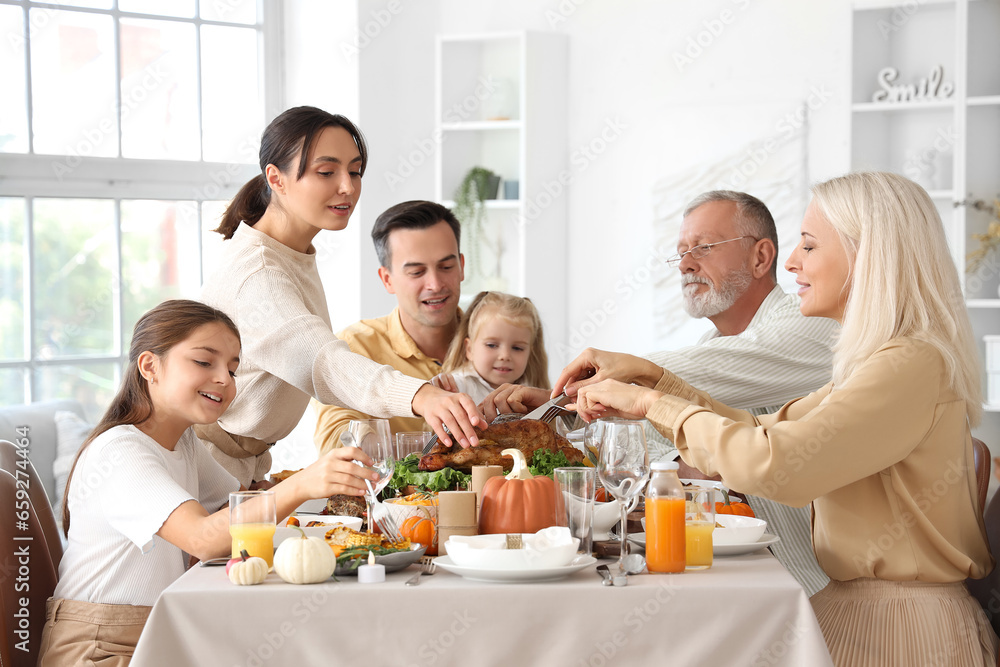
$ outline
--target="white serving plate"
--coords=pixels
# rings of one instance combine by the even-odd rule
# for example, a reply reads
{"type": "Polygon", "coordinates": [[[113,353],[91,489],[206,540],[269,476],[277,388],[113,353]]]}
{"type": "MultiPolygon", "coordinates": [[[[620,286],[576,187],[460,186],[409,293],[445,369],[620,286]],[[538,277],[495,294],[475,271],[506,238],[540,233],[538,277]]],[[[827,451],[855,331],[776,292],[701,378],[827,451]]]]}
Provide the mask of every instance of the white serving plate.
{"type": "MultiPolygon", "coordinates": [[[[502,534],[488,534],[483,535],[463,537],[458,540],[452,539],[446,542],[445,549],[450,561],[459,567],[495,571],[511,571],[515,570],[530,571],[563,567],[575,559],[580,540],[574,537],[568,543],[550,547],[540,551],[530,548],[536,534],[520,534],[526,547],[522,549],[503,549],[506,536],[502,534]]],[[[568,538],[568,529],[563,529],[568,538]]]]}
{"type": "MultiPolygon", "coordinates": [[[[728,544],[723,545],[713,544],[713,555],[718,556],[732,556],[748,554],[765,548],[781,540],[778,536],[765,532],[757,542],[728,544]]],[[[646,537],[646,533],[633,533],[629,535],[629,540],[634,543],[645,547],[646,537]]]]}
{"type": "Polygon", "coordinates": [[[580,555],[567,565],[551,568],[544,568],[528,570],[498,570],[487,568],[464,567],[456,565],[449,556],[438,556],[434,562],[443,569],[473,581],[497,583],[543,582],[560,580],[576,572],[595,564],[598,559],[588,555],[580,555]]]}
{"type": "Polygon", "coordinates": [[[765,548],[781,540],[779,536],[765,532],[757,542],[737,544],[719,545],[713,545],[713,554],[717,556],[732,556],[748,554],[765,548]]]}
{"type": "MultiPolygon", "coordinates": [[[[361,518],[345,516],[297,514],[296,516],[303,526],[312,521],[322,521],[326,525],[313,527],[302,527],[301,530],[308,536],[325,537],[326,532],[339,523],[357,531],[360,530],[363,522],[361,518]]],[[[286,539],[293,537],[301,537],[299,531],[286,525],[276,527],[274,541],[275,547],[286,539]]]]}

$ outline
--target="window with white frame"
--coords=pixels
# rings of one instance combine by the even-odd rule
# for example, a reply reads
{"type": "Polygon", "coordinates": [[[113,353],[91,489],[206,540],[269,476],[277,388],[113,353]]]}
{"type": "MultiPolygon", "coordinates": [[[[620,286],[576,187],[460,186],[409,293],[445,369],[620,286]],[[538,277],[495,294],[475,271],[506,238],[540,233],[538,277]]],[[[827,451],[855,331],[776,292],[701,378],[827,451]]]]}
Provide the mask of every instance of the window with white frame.
{"type": "Polygon", "coordinates": [[[92,419],[99,417],[116,391],[135,320],[164,298],[194,298],[222,238],[212,232],[228,199],[255,173],[259,138],[265,122],[279,107],[278,87],[280,23],[275,0],[64,0],[60,2],[0,0],[0,79],[4,100],[0,108],[0,405],[58,398],[78,398],[92,419]]]}

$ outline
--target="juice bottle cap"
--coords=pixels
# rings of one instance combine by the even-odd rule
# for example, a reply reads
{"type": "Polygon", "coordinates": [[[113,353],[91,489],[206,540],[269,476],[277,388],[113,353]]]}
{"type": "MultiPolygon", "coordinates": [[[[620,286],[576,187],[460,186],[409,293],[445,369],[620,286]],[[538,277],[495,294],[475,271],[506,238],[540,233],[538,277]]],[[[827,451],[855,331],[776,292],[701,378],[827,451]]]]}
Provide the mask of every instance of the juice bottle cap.
{"type": "Polygon", "coordinates": [[[679,468],[679,464],[675,461],[655,461],[650,466],[651,471],[663,471],[672,470],[677,471],[679,468]]]}

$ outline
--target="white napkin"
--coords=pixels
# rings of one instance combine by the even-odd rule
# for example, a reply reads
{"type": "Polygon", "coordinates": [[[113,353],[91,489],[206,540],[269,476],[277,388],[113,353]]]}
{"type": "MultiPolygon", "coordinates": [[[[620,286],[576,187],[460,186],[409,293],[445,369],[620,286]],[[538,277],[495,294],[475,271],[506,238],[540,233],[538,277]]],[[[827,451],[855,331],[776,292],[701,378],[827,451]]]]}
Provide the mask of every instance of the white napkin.
{"type": "MultiPolygon", "coordinates": [[[[523,541],[524,550],[535,551],[544,551],[568,545],[573,543],[573,538],[568,527],[553,526],[542,530],[534,534],[524,534],[523,541]]],[[[449,537],[449,542],[466,545],[468,549],[501,550],[506,549],[506,534],[491,534],[487,535],[466,536],[454,535],[449,537]]]]}
{"type": "Polygon", "coordinates": [[[524,545],[526,549],[538,551],[543,551],[559,547],[565,546],[573,542],[573,538],[568,527],[554,526],[539,531],[533,535],[528,535],[524,537],[524,545]]]}

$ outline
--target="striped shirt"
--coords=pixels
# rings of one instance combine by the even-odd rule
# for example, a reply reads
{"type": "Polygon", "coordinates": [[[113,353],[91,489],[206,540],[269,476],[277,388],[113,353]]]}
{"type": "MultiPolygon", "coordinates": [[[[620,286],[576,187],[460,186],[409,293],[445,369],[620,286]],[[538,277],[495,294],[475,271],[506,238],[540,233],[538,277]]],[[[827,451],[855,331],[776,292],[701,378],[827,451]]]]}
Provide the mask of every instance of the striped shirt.
{"type": "MultiPolygon", "coordinates": [[[[651,354],[646,357],[721,403],[759,415],[776,412],[785,403],[813,392],[829,382],[832,374],[832,345],[840,325],[829,319],[802,316],[799,310],[799,298],[776,286],[764,300],[746,329],[738,335],[723,336],[717,330],[709,331],[695,346],[651,354]]],[[[782,539],[770,549],[810,595],[823,588],[829,580],[819,566],[812,549],[810,507],[795,508],[754,496],[748,496],[747,500],[758,517],[768,522],[768,530],[782,539]]],[[[651,460],[676,456],[672,444],[651,427],[647,432],[651,460]]]]}
{"type": "Polygon", "coordinates": [[[239,483],[215,461],[190,428],[185,431],[173,451],[167,450],[135,426],[123,425],[112,428],[98,436],[81,455],[74,472],[68,495],[71,518],[67,547],[59,566],[59,579],[53,597],[95,603],[152,606],[162,591],[185,572],[186,560],[183,551],[156,534],[173,511],[187,500],[197,500],[211,513],[228,503],[228,493],[239,489],[239,483]]]}

